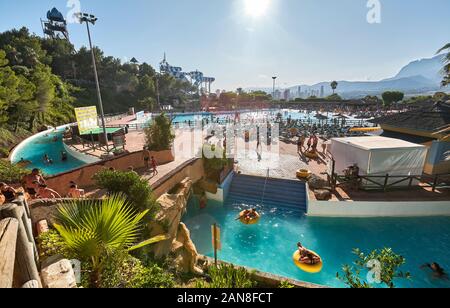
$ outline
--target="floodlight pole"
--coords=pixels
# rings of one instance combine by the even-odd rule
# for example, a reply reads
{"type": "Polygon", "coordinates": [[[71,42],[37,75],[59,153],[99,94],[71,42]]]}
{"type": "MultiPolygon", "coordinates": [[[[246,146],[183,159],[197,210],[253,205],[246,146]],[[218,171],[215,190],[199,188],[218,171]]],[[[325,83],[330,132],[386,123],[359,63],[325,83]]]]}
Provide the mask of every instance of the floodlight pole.
{"type": "Polygon", "coordinates": [[[95,56],[95,52],[93,47],[92,42],[90,31],[89,23],[92,23],[94,25],[97,20],[96,16],[85,14],[78,14],[81,23],[85,22],[86,24],[89,42],[90,47],[91,51],[92,61],[96,86],[98,101],[100,112],[102,124],[104,139],[106,143],[106,149],[109,154],[109,147],[104,114],[103,105],[99,81],[95,56]]]}

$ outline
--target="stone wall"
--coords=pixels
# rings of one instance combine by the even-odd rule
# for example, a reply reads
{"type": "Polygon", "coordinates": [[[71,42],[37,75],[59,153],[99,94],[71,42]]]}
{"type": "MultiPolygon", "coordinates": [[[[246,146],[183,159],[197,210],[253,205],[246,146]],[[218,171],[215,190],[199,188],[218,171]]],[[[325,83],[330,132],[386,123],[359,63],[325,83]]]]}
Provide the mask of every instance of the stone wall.
{"type": "MultiPolygon", "coordinates": [[[[76,183],[81,187],[90,187],[94,185],[93,176],[102,169],[115,168],[113,169],[125,171],[131,166],[136,169],[142,168],[144,167],[144,163],[142,151],[139,151],[108,160],[96,163],[68,172],[52,177],[47,178],[47,184],[63,196],[67,194],[69,187],[69,183],[72,181],[76,183]]],[[[154,156],[158,164],[165,164],[174,161],[174,157],[171,150],[156,152],[152,152],[151,155],[154,156]]]]}
{"type": "Polygon", "coordinates": [[[152,185],[153,192],[156,198],[158,198],[175,187],[186,178],[190,178],[193,183],[195,183],[204,177],[205,174],[203,165],[203,161],[200,159],[195,159],[185,163],[181,165],[158,181],[152,185]]]}
{"type": "Polygon", "coordinates": [[[163,259],[170,255],[173,257],[174,266],[182,272],[189,273],[201,273],[201,269],[197,267],[198,254],[194,244],[190,237],[190,232],[181,221],[182,217],[186,211],[188,202],[192,191],[193,181],[188,177],[178,183],[176,191],[162,195],[158,200],[161,208],[154,221],[149,224],[150,236],[156,236],[164,234],[168,236],[168,240],[156,244],[152,246],[151,251],[157,259],[163,259]]]}

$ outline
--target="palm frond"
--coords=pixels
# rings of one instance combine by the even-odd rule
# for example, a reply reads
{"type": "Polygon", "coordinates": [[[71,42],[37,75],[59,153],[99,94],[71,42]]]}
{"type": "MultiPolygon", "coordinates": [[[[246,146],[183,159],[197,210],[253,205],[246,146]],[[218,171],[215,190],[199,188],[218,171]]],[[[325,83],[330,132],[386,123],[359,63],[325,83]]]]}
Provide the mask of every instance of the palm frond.
{"type": "Polygon", "coordinates": [[[140,232],[142,227],[141,223],[148,211],[137,213],[124,195],[117,194],[101,201],[93,200],[70,201],[61,205],[58,210],[55,227],[65,241],[69,249],[73,250],[79,255],[88,258],[99,258],[104,251],[119,249],[127,249],[133,246],[140,238],[140,232]]]}
{"type": "Polygon", "coordinates": [[[159,235],[142,242],[128,249],[129,252],[139,249],[148,245],[154,244],[163,241],[168,240],[170,237],[167,235],[159,235]]]}
{"type": "Polygon", "coordinates": [[[450,43],[447,44],[443,47],[437,51],[437,55],[438,54],[446,50],[450,49],[450,43]]]}

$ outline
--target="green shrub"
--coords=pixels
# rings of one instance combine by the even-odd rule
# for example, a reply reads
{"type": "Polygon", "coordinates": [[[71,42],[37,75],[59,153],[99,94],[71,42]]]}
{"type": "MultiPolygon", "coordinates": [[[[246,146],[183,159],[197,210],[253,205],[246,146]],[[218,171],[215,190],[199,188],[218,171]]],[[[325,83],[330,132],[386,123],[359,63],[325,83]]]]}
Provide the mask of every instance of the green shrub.
{"type": "Polygon", "coordinates": [[[288,289],[292,289],[296,287],[287,281],[282,281],[280,284],[279,288],[288,289]]]}
{"type": "Polygon", "coordinates": [[[29,171],[16,165],[17,164],[12,164],[9,160],[5,159],[0,159],[0,180],[9,183],[16,183],[20,182],[23,176],[29,173],[29,171]]]}
{"type": "Polygon", "coordinates": [[[56,255],[60,255],[66,258],[71,259],[74,257],[67,247],[63,239],[58,232],[54,230],[51,230],[47,232],[40,235],[37,239],[38,246],[39,250],[39,256],[41,260],[45,260],[45,259],[56,255]]]}
{"type": "Polygon", "coordinates": [[[156,264],[152,264],[148,266],[144,266],[140,260],[135,258],[124,252],[119,252],[107,258],[101,274],[101,288],[172,288],[174,285],[174,279],[172,275],[166,272],[156,264]]]}
{"type": "Polygon", "coordinates": [[[163,113],[155,118],[152,123],[151,126],[145,129],[146,143],[147,146],[150,151],[159,151],[170,150],[172,146],[175,136],[172,130],[172,124],[169,118],[163,113]]]}
{"type": "Polygon", "coordinates": [[[215,145],[204,145],[202,152],[203,163],[207,177],[212,180],[219,180],[220,172],[229,164],[229,160],[225,156],[225,152],[223,148],[217,149],[217,151],[222,153],[222,157],[216,157],[218,154],[214,154],[214,157],[211,157],[216,151],[216,147],[215,145]],[[205,154],[206,148],[209,153],[205,154]]]}
{"type": "Polygon", "coordinates": [[[7,158],[9,155],[9,149],[5,147],[0,147],[0,158],[7,158]]]}
{"type": "Polygon", "coordinates": [[[141,179],[139,175],[134,172],[113,171],[105,169],[97,173],[94,177],[94,179],[99,187],[107,190],[109,194],[121,193],[125,194],[130,202],[132,202],[138,211],[150,210],[150,214],[154,214],[158,207],[151,188],[146,180],[141,179]]]}
{"type": "Polygon", "coordinates": [[[410,279],[412,275],[408,272],[404,272],[399,270],[406,262],[405,258],[397,254],[391,248],[384,248],[384,249],[372,251],[367,255],[357,248],[353,252],[357,258],[352,265],[344,265],[342,269],[343,273],[342,275],[337,273],[336,277],[351,288],[372,288],[374,283],[362,280],[362,273],[368,270],[371,270],[375,276],[378,275],[378,285],[390,288],[395,288],[395,279],[410,279]]]}
{"type": "Polygon", "coordinates": [[[242,268],[237,268],[232,265],[222,264],[217,267],[213,266],[209,267],[208,272],[209,277],[210,281],[206,283],[200,281],[196,281],[196,286],[200,288],[217,288],[221,289],[232,288],[252,288],[256,286],[256,282],[251,279],[250,275],[246,269],[242,268]]]}

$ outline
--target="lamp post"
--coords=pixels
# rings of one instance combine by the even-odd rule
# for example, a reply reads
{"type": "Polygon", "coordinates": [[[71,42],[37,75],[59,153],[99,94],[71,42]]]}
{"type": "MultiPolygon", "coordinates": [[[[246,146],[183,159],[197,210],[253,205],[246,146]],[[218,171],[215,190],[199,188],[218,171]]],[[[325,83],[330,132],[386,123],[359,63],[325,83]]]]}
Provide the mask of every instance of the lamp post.
{"type": "Polygon", "coordinates": [[[277,77],[273,76],[275,77],[272,77],[273,81],[273,90],[272,97],[274,101],[275,99],[275,85],[277,77]]]}
{"type": "Polygon", "coordinates": [[[93,48],[91,37],[89,24],[95,25],[98,18],[93,15],[79,12],[74,15],[79,19],[81,25],[84,21],[86,24],[87,30],[92,59],[94,74],[96,85],[97,94],[102,124],[103,131],[103,135],[106,145],[107,152],[109,153],[108,137],[107,134],[104,115],[102,98],[100,88],[99,82],[96,62],[95,57],[95,52],[93,48]]]}

